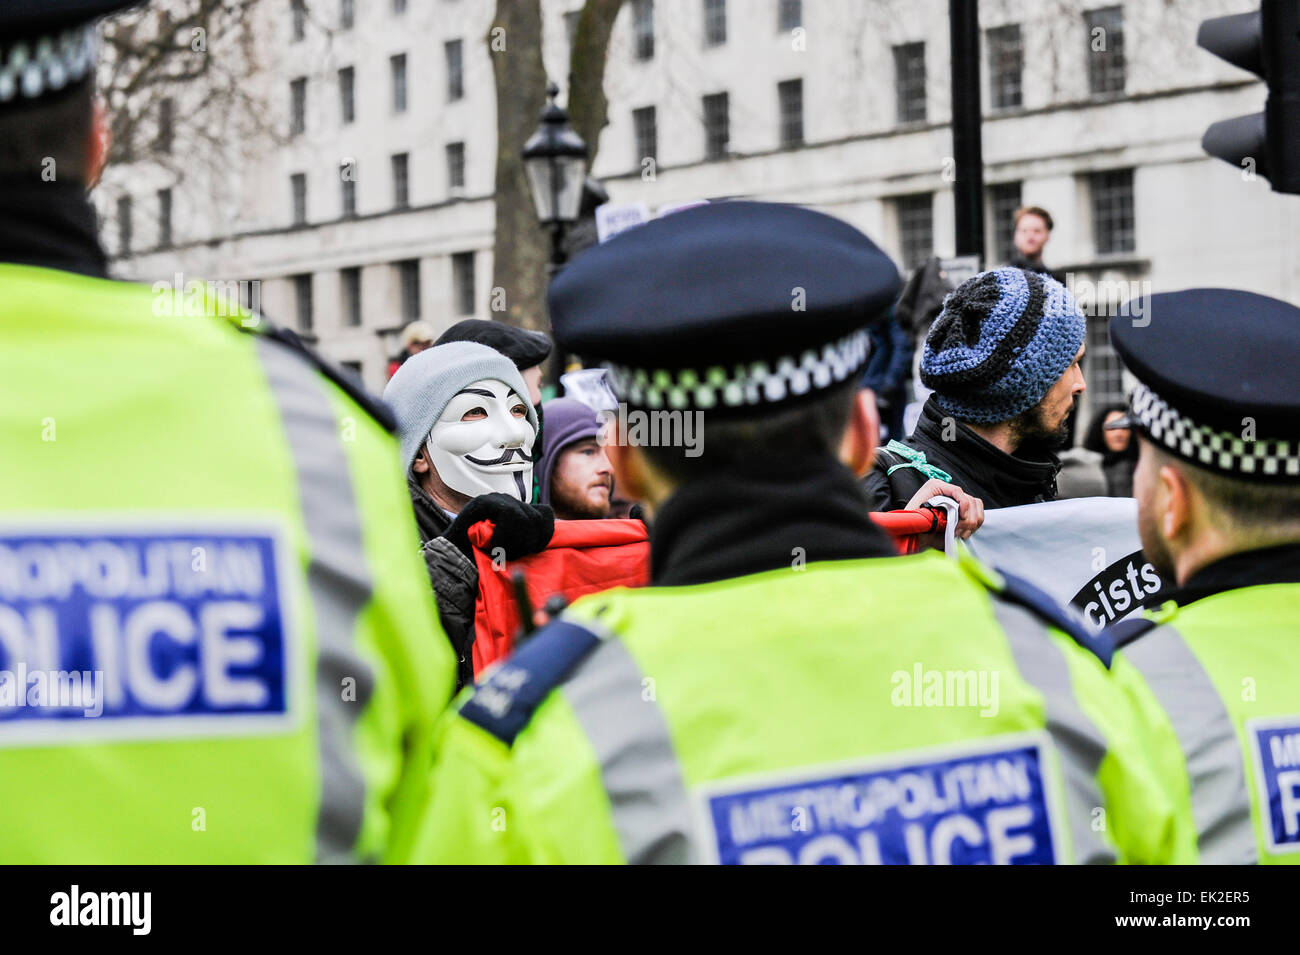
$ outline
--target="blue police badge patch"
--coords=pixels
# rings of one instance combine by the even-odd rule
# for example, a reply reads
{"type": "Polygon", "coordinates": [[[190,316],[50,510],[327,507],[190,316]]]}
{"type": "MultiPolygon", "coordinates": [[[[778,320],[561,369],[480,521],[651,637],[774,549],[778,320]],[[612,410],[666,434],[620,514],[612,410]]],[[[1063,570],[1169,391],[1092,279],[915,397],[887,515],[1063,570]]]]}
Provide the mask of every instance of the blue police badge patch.
{"type": "Polygon", "coordinates": [[[1272,853],[1300,852],[1300,715],[1291,717],[1247,721],[1246,729],[1254,750],[1256,783],[1266,844],[1272,853]]]}
{"type": "Polygon", "coordinates": [[[697,791],[697,824],[705,860],[724,864],[1052,864],[1062,857],[1056,822],[1059,802],[1046,762],[1048,742],[1042,733],[993,737],[971,747],[906,752],[887,759],[807,768],[777,777],[714,783],[697,791]]]}
{"type": "Polygon", "coordinates": [[[297,654],[289,612],[290,551],[278,527],[222,524],[221,529],[204,527],[202,521],[176,520],[165,527],[81,522],[75,532],[32,526],[0,526],[0,746],[71,742],[77,739],[126,739],[278,732],[293,726],[297,654]]]}

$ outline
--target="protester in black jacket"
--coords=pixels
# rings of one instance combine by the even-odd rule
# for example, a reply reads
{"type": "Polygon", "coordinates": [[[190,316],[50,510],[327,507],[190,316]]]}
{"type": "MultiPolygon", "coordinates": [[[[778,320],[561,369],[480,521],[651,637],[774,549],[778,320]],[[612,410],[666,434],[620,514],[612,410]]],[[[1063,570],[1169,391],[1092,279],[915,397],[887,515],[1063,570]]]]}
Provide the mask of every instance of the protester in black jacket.
{"type": "Polygon", "coordinates": [[[1006,266],[972,277],[948,297],[925,342],[921,366],[923,383],[934,390],[911,437],[902,442],[891,441],[878,455],[865,484],[876,510],[903,509],[927,478],[950,482],[983,501],[985,509],[1053,500],[1056,496],[1055,478],[1061,464],[1053,450],[1063,441],[1066,421],[1085,385],[1079,366],[1083,353],[1085,319],[1069,291],[1048,276],[1006,266]]]}

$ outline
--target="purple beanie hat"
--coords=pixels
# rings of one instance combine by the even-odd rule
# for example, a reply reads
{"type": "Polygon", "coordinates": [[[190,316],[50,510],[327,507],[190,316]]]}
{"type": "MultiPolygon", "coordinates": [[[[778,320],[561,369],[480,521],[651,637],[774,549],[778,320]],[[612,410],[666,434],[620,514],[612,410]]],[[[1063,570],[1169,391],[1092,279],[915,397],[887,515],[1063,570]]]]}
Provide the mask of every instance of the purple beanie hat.
{"type": "Polygon", "coordinates": [[[542,408],[544,424],[542,453],[538,463],[540,503],[549,506],[552,474],[561,452],[567,447],[581,440],[598,437],[600,422],[595,411],[577,399],[561,397],[544,402],[542,408]]]}

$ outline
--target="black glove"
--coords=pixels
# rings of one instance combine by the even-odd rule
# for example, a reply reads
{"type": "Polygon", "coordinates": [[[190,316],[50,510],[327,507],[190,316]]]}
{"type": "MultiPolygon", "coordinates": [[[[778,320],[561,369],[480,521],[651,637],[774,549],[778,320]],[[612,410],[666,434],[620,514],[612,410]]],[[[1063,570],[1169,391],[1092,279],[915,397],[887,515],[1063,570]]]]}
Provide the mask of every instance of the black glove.
{"type": "Polygon", "coordinates": [[[495,526],[493,535],[484,551],[490,555],[495,548],[503,548],[508,561],[540,552],[548,545],[553,535],[555,518],[550,507],[524,503],[504,493],[490,493],[473,498],[457,516],[443,536],[473,561],[473,548],[468,538],[468,529],[481,520],[491,520],[495,526]]]}

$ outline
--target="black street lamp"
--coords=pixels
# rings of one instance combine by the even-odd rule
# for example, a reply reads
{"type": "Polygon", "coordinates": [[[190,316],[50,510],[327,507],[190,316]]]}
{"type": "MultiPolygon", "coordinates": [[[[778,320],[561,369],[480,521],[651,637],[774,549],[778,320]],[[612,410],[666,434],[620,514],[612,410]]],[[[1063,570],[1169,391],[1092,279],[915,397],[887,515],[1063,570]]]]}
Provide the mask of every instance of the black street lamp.
{"type": "Polygon", "coordinates": [[[587,146],[570,125],[568,113],[554,102],[560,89],[552,81],[547,88],[548,102],[541,114],[541,124],[523,147],[522,156],[538,219],[541,225],[550,231],[552,246],[551,266],[553,271],[563,265],[566,258],[563,247],[564,232],[578,219],[586,174],[587,146]]]}

